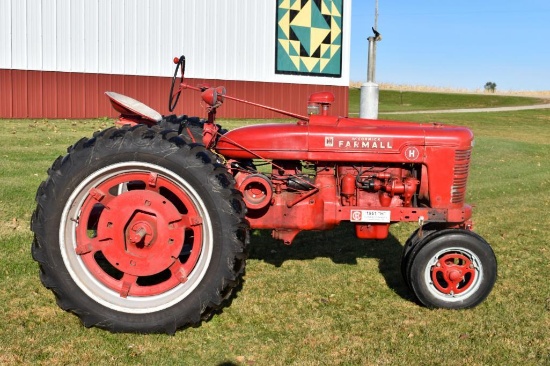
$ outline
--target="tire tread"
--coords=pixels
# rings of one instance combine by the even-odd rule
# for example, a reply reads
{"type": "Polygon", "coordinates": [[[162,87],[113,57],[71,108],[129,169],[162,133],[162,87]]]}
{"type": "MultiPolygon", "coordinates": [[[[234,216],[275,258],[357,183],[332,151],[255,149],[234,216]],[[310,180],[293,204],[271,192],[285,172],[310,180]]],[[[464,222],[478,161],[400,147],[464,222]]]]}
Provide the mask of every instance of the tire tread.
{"type": "Polygon", "coordinates": [[[139,125],[133,127],[109,128],[94,134],[92,138],[83,138],[67,149],[67,154],[56,159],[49,170],[47,179],[40,184],[35,199],[37,204],[31,220],[31,230],[35,233],[32,245],[32,257],[39,263],[41,283],[54,293],[58,304],[62,309],[75,313],[86,327],[96,326],[114,332],[168,333],[173,334],[177,329],[188,326],[198,326],[202,320],[210,318],[230,302],[240,284],[245,271],[245,261],[247,257],[248,234],[238,235],[239,230],[247,232],[248,226],[245,220],[246,209],[240,193],[234,189],[234,179],[223,167],[216,162],[216,156],[202,145],[196,144],[189,144],[173,130],[162,130],[159,126],[150,127],[139,125]],[[100,312],[90,309],[89,302],[72,294],[66,281],[70,281],[70,276],[57,268],[59,260],[53,259],[53,248],[59,243],[53,242],[50,221],[52,201],[59,191],[69,189],[70,172],[91,160],[100,159],[107,151],[120,148],[129,151],[139,151],[158,156],[158,160],[176,154],[174,160],[186,162],[182,168],[203,176],[200,180],[205,182],[216,195],[223,198],[223,202],[219,202],[224,214],[219,216],[224,231],[234,233],[230,235],[223,235],[225,241],[222,246],[222,257],[228,258],[227,264],[220,263],[218,271],[219,283],[202,293],[198,312],[183,314],[176,319],[167,320],[162,324],[127,324],[102,316],[100,312]]]}

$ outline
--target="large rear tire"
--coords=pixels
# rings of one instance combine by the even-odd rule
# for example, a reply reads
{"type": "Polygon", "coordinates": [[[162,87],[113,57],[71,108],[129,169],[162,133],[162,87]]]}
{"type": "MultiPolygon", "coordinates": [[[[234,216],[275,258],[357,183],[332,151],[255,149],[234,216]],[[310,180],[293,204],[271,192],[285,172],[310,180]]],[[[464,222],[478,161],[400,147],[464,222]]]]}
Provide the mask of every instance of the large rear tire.
{"type": "Polygon", "coordinates": [[[50,170],[48,179],[41,184],[36,197],[37,203],[31,226],[35,236],[32,248],[33,258],[40,263],[42,283],[54,292],[60,307],[77,315],[86,326],[95,326],[115,332],[164,333],[172,334],[179,328],[199,324],[228,303],[244,272],[248,238],[248,228],[244,219],[245,206],[232,178],[211,152],[196,144],[188,144],[174,132],[140,126],[102,131],[91,139],[83,139],[69,149],[68,154],[57,159],[50,170]]]}

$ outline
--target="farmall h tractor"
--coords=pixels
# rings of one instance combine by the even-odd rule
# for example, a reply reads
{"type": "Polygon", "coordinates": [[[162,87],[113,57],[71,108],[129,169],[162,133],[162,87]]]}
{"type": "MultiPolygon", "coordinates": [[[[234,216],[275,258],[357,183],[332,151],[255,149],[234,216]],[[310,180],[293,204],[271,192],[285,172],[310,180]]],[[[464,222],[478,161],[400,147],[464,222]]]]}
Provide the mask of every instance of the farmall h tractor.
{"type": "Polygon", "coordinates": [[[184,82],[185,57],[175,58],[176,67],[169,96],[169,110],[173,111],[183,89],[198,90],[206,107],[208,119],[173,115],[163,116],[138,101],[116,93],[106,93],[120,116],[116,126],[79,141],[53,163],[47,178],[39,187],[31,226],[35,235],[31,253],[40,266],[42,284],[53,291],[60,307],[76,314],[86,326],[95,326],[117,332],[174,333],[178,328],[198,325],[228,303],[243,274],[250,229],[271,229],[273,237],[289,245],[301,230],[330,230],[343,221],[352,221],[358,239],[385,239],[392,223],[413,222],[419,225],[404,245],[401,268],[403,279],[420,304],[432,308],[460,309],[476,306],[488,296],[496,279],[496,257],[487,242],[472,231],[472,207],[464,203],[473,139],[472,131],[463,127],[338,117],[329,114],[334,95],[324,92],[310,95],[307,117],[259,105],[297,119],[295,123],[260,124],[227,131],[215,123],[216,111],[226,99],[255,104],[225,95],[224,87],[192,86],[184,82]]]}

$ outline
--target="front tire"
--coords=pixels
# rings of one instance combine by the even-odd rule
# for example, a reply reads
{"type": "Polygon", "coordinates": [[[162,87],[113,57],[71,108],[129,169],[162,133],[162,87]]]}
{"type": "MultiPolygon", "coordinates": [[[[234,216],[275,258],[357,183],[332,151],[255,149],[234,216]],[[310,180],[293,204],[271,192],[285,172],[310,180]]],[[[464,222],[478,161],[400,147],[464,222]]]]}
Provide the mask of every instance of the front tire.
{"type": "Polygon", "coordinates": [[[61,307],[76,314],[86,326],[97,326],[114,332],[173,333],[179,328],[198,324],[226,305],[244,272],[248,234],[244,219],[245,207],[240,194],[234,188],[234,180],[221,165],[215,163],[215,156],[200,145],[187,144],[176,133],[143,126],[106,130],[89,140],[85,138],[69,149],[68,154],[55,162],[37,194],[37,208],[33,216],[32,229],[35,234],[32,257],[40,263],[42,283],[54,292],[61,307]]]}
{"type": "Polygon", "coordinates": [[[428,241],[430,235],[442,229],[441,225],[429,223],[418,228],[413,232],[407,240],[404,246],[402,251],[401,262],[401,273],[404,280],[406,284],[410,287],[409,273],[411,264],[411,259],[414,255],[417,248],[422,247],[424,243],[428,241]]]}
{"type": "Polygon", "coordinates": [[[490,293],[496,280],[497,272],[497,264],[495,256],[489,244],[477,234],[466,230],[448,229],[430,235],[425,242],[419,243],[411,257],[408,272],[409,285],[420,303],[430,308],[439,308],[458,309],[474,307],[483,301],[490,293]]]}

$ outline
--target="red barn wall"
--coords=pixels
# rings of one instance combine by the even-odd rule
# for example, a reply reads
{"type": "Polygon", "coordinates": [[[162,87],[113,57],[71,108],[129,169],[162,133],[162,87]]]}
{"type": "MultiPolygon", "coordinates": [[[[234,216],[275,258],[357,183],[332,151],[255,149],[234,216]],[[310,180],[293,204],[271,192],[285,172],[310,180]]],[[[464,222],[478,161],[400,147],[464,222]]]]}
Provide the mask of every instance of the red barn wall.
{"type": "MultiPolygon", "coordinates": [[[[103,94],[106,91],[114,91],[141,101],[162,114],[170,114],[168,110],[168,97],[171,79],[166,77],[82,73],[0,69],[0,118],[64,118],[75,119],[82,118],[115,117],[117,113],[112,109],[108,100],[103,94]]],[[[306,115],[307,99],[312,92],[329,91],[334,93],[336,99],[332,109],[332,115],[348,116],[348,87],[339,86],[245,81],[229,81],[205,79],[187,79],[188,84],[207,84],[211,86],[226,86],[228,95],[300,114],[306,115]]],[[[227,100],[219,110],[218,118],[286,118],[277,113],[233,101],[227,100]]],[[[174,113],[201,116],[205,115],[198,93],[190,90],[184,90],[174,113]]]]}

